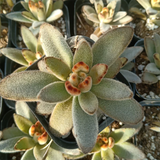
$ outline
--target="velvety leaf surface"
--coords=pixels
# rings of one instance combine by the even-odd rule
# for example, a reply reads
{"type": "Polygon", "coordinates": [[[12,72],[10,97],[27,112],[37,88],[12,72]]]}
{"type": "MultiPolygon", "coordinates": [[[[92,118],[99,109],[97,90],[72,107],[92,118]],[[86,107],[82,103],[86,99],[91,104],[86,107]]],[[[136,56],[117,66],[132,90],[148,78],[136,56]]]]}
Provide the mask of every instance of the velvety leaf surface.
{"type": "Polygon", "coordinates": [[[14,145],[15,150],[19,150],[23,151],[33,148],[36,144],[36,142],[32,139],[34,138],[24,137],[20,139],[15,145],[15,147],[14,145]]]}
{"type": "Polygon", "coordinates": [[[53,1],[51,0],[45,1],[46,3],[45,2],[46,10],[46,17],[47,17],[51,14],[53,7],[53,1]]]}
{"type": "Polygon", "coordinates": [[[61,59],[64,62],[71,68],[72,66],[72,61],[73,55],[67,43],[62,35],[56,28],[49,24],[46,23],[42,25],[40,29],[40,39],[42,43],[42,47],[44,50],[46,56],[53,56],[53,57],[61,59]]]}
{"type": "Polygon", "coordinates": [[[145,72],[151,73],[154,74],[158,74],[156,75],[160,74],[160,69],[158,69],[156,65],[154,64],[156,63],[149,63],[145,68],[145,72]]]}
{"type": "Polygon", "coordinates": [[[48,70],[45,62],[43,58],[42,61],[41,59],[38,63],[38,66],[39,70],[45,72],[50,73],[49,70],[48,70]]]}
{"type": "Polygon", "coordinates": [[[0,83],[0,95],[5,98],[7,99],[14,100],[19,100],[32,101],[36,101],[38,92],[45,86],[57,80],[57,79],[54,75],[39,71],[26,71],[22,72],[14,73],[4,78],[0,83]]]}
{"type": "Polygon", "coordinates": [[[93,65],[97,64],[98,63],[104,63],[108,65],[108,66],[112,65],[125,49],[127,47],[131,40],[133,35],[133,29],[130,27],[125,27],[127,26],[123,27],[122,27],[114,29],[111,31],[109,31],[103,35],[100,39],[95,42],[97,43],[94,43],[92,48],[93,58],[93,65]],[[114,47],[115,46],[117,47],[114,47]]]}
{"type": "Polygon", "coordinates": [[[26,152],[22,155],[21,160],[29,160],[27,159],[31,160],[35,160],[35,158],[33,154],[33,149],[29,149],[31,150],[24,151],[26,152]]]}
{"type": "Polygon", "coordinates": [[[82,110],[78,101],[78,97],[74,97],[73,100],[72,106],[73,112],[72,112],[74,131],[74,135],[78,144],[79,148],[81,149],[83,153],[87,153],[91,151],[94,146],[95,145],[98,132],[98,127],[97,118],[96,114],[92,115],[89,115],[87,114],[82,110]]]}
{"type": "Polygon", "coordinates": [[[84,111],[85,112],[90,115],[92,115],[97,111],[98,107],[98,100],[96,96],[91,92],[87,92],[85,93],[81,93],[78,97],[79,103],[81,107],[84,111]]]}
{"type": "Polygon", "coordinates": [[[22,116],[26,118],[32,122],[32,123],[36,123],[37,120],[36,120],[35,116],[34,116],[26,102],[22,101],[16,101],[15,108],[15,110],[17,114],[22,116]]]}
{"type": "Polygon", "coordinates": [[[100,152],[93,154],[92,160],[102,160],[101,156],[101,152],[100,152]]]}
{"type": "Polygon", "coordinates": [[[95,23],[99,23],[100,22],[97,15],[98,14],[92,13],[88,15],[87,14],[87,19],[95,23]]]}
{"type": "Polygon", "coordinates": [[[114,160],[114,153],[112,149],[109,148],[106,150],[101,149],[101,156],[103,160],[114,160]]]}
{"type": "Polygon", "coordinates": [[[133,20],[134,19],[130,16],[128,15],[115,22],[112,22],[111,25],[123,25],[127,24],[133,20]]]}
{"type": "Polygon", "coordinates": [[[22,132],[16,127],[8,127],[10,128],[5,128],[2,133],[3,133],[2,136],[2,137],[4,140],[16,137],[22,136],[26,136],[27,135],[22,132]]]}
{"type": "Polygon", "coordinates": [[[29,129],[33,124],[31,121],[20,115],[14,114],[13,117],[14,115],[14,120],[16,124],[17,127],[23,132],[27,134],[29,134],[29,129]]]}
{"type": "Polygon", "coordinates": [[[125,142],[120,145],[116,145],[112,148],[115,154],[121,158],[130,159],[138,160],[139,159],[144,159],[145,157],[144,153],[142,151],[132,144],[127,142],[125,142]]]}
{"type": "Polygon", "coordinates": [[[60,59],[59,59],[52,57],[46,57],[45,60],[46,66],[49,68],[46,68],[52,72],[50,73],[52,73],[58,78],[63,81],[67,80],[67,77],[69,77],[69,74],[72,72],[70,68],[60,59]]]}
{"type": "Polygon", "coordinates": [[[77,63],[82,61],[88,65],[90,69],[91,69],[93,61],[93,57],[90,44],[85,40],[83,39],[79,41],[77,45],[77,46],[73,59],[73,65],[75,65],[77,63]]]}
{"type": "Polygon", "coordinates": [[[99,107],[110,117],[121,122],[122,122],[130,124],[135,124],[142,120],[144,115],[142,108],[138,102],[133,99],[123,100],[117,100],[119,101],[114,100],[114,101],[98,99],[99,103],[99,107]]]}
{"type": "Polygon", "coordinates": [[[21,50],[19,50],[15,48],[4,48],[0,50],[0,52],[8,58],[16,62],[17,63],[21,64],[22,65],[28,66],[28,63],[23,56],[21,50]]]}
{"type": "Polygon", "coordinates": [[[120,12],[117,12],[114,16],[113,22],[115,22],[126,16],[127,12],[123,11],[118,11],[120,12]]]}
{"type": "Polygon", "coordinates": [[[149,84],[153,84],[159,81],[158,80],[158,79],[156,75],[150,73],[144,72],[143,71],[142,78],[143,83],[149,84]]]}
{"type": "Polygon", "coordinates": [[[62,16],[63,15],[63,11],[61,9],[58,9],[54,10],[46,20],[48,22],[52,22],[56,20],[62,16]]]}
{"type": "Polygon", "coordinates": [[[41,90],[38,95],[38,99],[39,99],[45,102],[50,103],[55,103],[62,102],[68,100],[71,96],[66,90],[64,84],[64,82],[57,81],[57,82],[52,83],[48,85],[41,90]]]}
{"type": "Polygon", "coordinates": [[[32,15],[33,14],[27,11],[22,11],[21,13],[23,17],[31,21],[33,21],[31,22],[38,20],[32,15]]]}
{"type": "Polygon", "coordinates": [[[14,71],[13,73],[17,72],[21,72],[26,70],[28,67],[29,66],[24,66],[20,67],[15,70],[14,71]]]}
{"type": "Polygon", "coordinates": [[[20,137],[16,137],[9,139],[5,140],[1,140],[0,143],[0,152],[5,153],[14,153],[18,152],[18,151],[14,149],[14,146],[18,140],[22,138],[22,136],[18,136],[20,137]]]}
{"type": "Polygon", "coordinates": [[[51,115],[49,122],[50,126],[50,130],[55,136],[60,137],[68,133],[71,129],[73,125],[72,118],[72,98],[69,99],[69,100],[63,103],[58,103],[55,107],[51,115]]]}
{"type": "Polygon", "coordinates": [[[33,63],[37,58],[36,59],[36,54],[33,52],[29,50],[22,50],[22,54],[25,59],[29,64],[29,65],[33,63]]]}
{"type": "Polygon", "coordinates": [[[92,92],[99,98],[109,100],[110,100],[127,99],[132,97],[133,95],[132,91],[129,88],[129,87],[122,83],[118,81],[111,79],[107,78],[103,78],[101,82],[97,85],[93,85],[91,91],[92,92]]]}
{"type": "Polygon", "coordinates": [[[96,15],[96,13],[93,7],[92,7],[88,5],[83,5],[82,7],[82,11],[87,15],[92,14],[90,13],[95,13],[96,15]]]}

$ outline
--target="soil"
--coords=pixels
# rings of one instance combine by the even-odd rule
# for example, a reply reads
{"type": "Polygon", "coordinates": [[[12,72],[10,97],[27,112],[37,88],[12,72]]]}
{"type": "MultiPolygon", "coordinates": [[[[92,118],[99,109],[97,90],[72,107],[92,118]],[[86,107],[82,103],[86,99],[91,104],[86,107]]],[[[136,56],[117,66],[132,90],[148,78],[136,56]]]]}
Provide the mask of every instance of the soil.
{"type": "Polygon", "coordinates": [[[137,146],[145,153],[146,157],[146,159],[144,160],[160,160],[160,131],[159,133],[154,131],[150,130],[150,127],[154,126],[155,121],[158,121],[160,124],[160,106],[155,107],[151,106],[152,107],[146,107],[146,106],[142,108],[144,108],[145,116],[144,120],[143,121],[143,126],[136,137],[137,146]]]}
{"type": "Polygon", "coordinates": [[[0,2],[0,14],[5,14],[10,12],[11,10],[10,6],[9,8],[6,2],[6,0],[3,0],[3,2],[0,2]]]}
{"type": "Polygon", "coordinates": [[[3,26],[4,30],[3,28],[1,32],[0,43],[0,49],[3,48],[5,48],[7,46],[8,42],[8,28],[4,27],[3,26]]]}
{"type": "MultiPolygon", "coordinates": [[[[153,98],[152,95],[153,95],[152,92],[156,95],[158,95],[153,97],[156,98],[160,98],[160,88],[158,88],[158,83],[152,84],[153,85],[144,84],[143,82],[141,83],[136,85],[136,88],[139,93],[139,94],[148,99],[149,98],[153,98]]],[[[142,74],[142,71],[144,71],[145,65],[146,66],[149,62],[149,61],[145,51],[144,51],[136,58],[135,63],[135,67],[136,73],[140,78],[142,74]],[[138,68],[139,65],[143,65],[144,67],[142,70],[140,70],[138,68]]]]}

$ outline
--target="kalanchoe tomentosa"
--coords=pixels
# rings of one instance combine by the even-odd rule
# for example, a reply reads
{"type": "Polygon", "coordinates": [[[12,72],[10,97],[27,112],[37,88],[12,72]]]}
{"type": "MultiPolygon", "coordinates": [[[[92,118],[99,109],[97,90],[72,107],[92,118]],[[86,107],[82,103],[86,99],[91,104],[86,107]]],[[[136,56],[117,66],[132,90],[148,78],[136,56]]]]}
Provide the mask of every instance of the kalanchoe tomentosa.
{"type": "Polygon", "coordinates": [[[150,62],[145,68],[143,73],[142,76],[142,81],[147,84],[153,84],[158,82],[160,78],[160,50],[159,46],[160,40],[160,36],[158,34],[154,34],[154,38],[153,39],[148,37],[145,37],[144,40],[144,45],[146,53],[150,62]]]}
{"type": "Polygon", "coordinates": [[[130,16],[128,16],[126,11],[120,11],[121,5],[121,0],[106,0],[107,6],[104,6],[103,0],[90,0],[91,3],[94,4],[94,8],[88,5],[84,5],[82,8],[82,13],[84,16],[87,22],[91,24],[94,24],[94,26],[98,26],[98,27],[94,33],[94,34],[91,35],[91,38],[95,39],[95,37],[98,37],[108,30],[114,26],[123,25],[124,25],[132,21],[132,17],[130,16]]]}
{"type": "Polygon", "coordinates": [[[38,34],[40,25],[46,22],[48,22],[49,23],[54,21],[61,17],[63,14],[62,7],[63,9],[63,0],[56,0],[54,3],[53,0],[42,0],[44,1],[38,0],[24,0],[26,1],[21,1],[22,6],[24,7],[26,11],[20,11],[8,13],[6,16],[10,19],[13,20],[20,22],[31,23],[32,25],[30,28],[30,29],[34,34],[34,35],[38,34]]]}
{"type": "Polygon", "coordinates": [[[58,148],[50,138],[47,133],[42,126],[39,121],[37,121],[25,102],[19,101],[20,102],[16,102],[16,106],[15,109],[16,113],[14,115],[13,113],[14,121],[17,127],[12,127],[6,128],[1,131],[2,135],[2,140],[0,140],[0,152],[5,153],[14,153],[24,151],[26,152],[22,155],[21,159],[25,160],[32,159],[36,159],[36,160],[45,158],[46,160],[55,159],[64,160],[64,156],[63,158],[61,151],[57,151],[58,148]]]}
{"type": "Polygon", "coordinates": [[[8,58],[12,60],[21,65],[23,66],[19,68],[15,71],[20,71],[24,70],[38,59],[42,57],[44,55],[43,50],[40,43],[39,38],[37,41],[37,39],[27,27],[23,26],[21,26],[21,32],[23,41],[27,47],[27,49],[22,49],[22,50],[14,48],[4,48],[0,50],[0,52],[8,58]]]}
{"type": "MultiPolygon", "coordinates": [[[[67,134],[73,127],[73,132],[79,147],[83,153],[87,153],[91,151],[96,141],[98,130],[97,112],[98,108],[102,109],[107,115],[119,121],[130,124],[135,124],[142,120],[143,116],[142,107],[133,98],[133,94],[129,87],[119,81],[111,79],[112,75],[108,74],[111,66],[117,61],[117,64],[121,64],[119,57],[131,40],[133,35],[133,29],[130,27],[124,27],[113,29],[105,34],[95,43],[91,46],[86,40],[82,39],[78,42],[74,55],[61,33],[54,27],[49,24],[43,24],[40,29],[40,40],[46,57],[41,61],[38,64],[40,70],[27,71],[16,73],[14,73],[0,81],[0,95],[5,98],[14,100],[33,101],[40,101],[40,107],[36,109],[40,112],[45,109],[49,110],[48,114],[51,113],[49,125],[51,131],[55,136],[60,137],[67,134]]],[[[117,69],[120,65],[116,65],[117,69]]]]}

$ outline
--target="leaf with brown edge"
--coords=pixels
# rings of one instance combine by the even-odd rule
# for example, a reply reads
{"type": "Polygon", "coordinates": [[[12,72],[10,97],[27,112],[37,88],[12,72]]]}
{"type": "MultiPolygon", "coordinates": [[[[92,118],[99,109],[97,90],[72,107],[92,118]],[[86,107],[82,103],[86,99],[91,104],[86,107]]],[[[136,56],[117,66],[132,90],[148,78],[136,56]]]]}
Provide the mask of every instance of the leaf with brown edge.
{"type": "Polygon", "coordinates": [[[81,61],[77,63],[73,66],[72,71],[73,72],[77,72],[82,71],[86,73],[90,72],[89,71],[89,66],[85,63],[82,61],[81,61]]]}
{"type": "Polygon", "coordinates": [[[92,78],[92,82],[95,86],[95,84],[99,84],[103,78],[106,74],[108,70],[108,66],[105,64],[100,64],[102,63],[98,64],[97,64],[92,67],[89,73],[89,74],[92,78]]]}
{"type": "Polygon", "coordinates": [[[80,84],[79,82],[78,89],[80,89],[81,92],[87,92],[91,89],[92,85],[92,78],[90,76],[86,77],[80,84]]]}
{"type": "Polygon", "coordinates": [[[22,52],[22,54],[25,59],[28,63],[30,65],[37,59],[35,53],[29,50],[23,49],[22,52]]]}

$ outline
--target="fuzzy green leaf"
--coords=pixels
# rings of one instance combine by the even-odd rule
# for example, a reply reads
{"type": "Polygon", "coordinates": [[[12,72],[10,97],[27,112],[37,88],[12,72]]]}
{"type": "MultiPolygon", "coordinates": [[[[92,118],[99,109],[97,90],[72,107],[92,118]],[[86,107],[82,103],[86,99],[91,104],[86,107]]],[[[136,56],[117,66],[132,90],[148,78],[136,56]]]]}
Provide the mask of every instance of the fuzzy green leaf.
{"type": "Polygon", "coordinates": [[[54,10],[46,20],[48,22],[52,22],[58,19],[63,15],[63,11],[61,9],[57,9],[55,10],[54,10]]]}
{"type": "Polygon", "coordinates": [[[58,78],[63,81],[67,80],[67,77],[68,79],[70,73],[72,72],[70,68],[60,59],[59,59],[52,57],[46,57],[45,60],[46,65],[51,72],[52,73],[58,78]]]}
{"type": "Polygon", "coordinates": [[[42,46],[47,57],[48,56],[53,56],[53,57],[61,59],[64,62],[71,68],[72,68],[72,61],[73,55],[67,43],[61,33],[53,26],[49,24],[45,23],[46,24],[41,25],[40,32],[40,39],[42,43],[42,46]]]}
{"type": "Polygon", "coordinates": [[[99,98],[108,100],[112,100],[127,99],[132,97],[133,96],[133,92],[130,90],[128,86],[118,81],[111,79],[107,78],[103,78],[101,82],[97,85],[93,85],[91,91],[92,92],[99,98]]]}
{"type": "Polygon", "coordinates": [[[96,96],[91,92],[87,92],[85,93],[81,93],[78,97],[79,103],[81,107],[84,111],[85,112],[90,115],[92,115],[97,111],[98,107],[98,100],[96,96]]]}
{"type": "Polygon", "coordinates": [[[124,67],[123,65],[122,69],[131,71],[134,67],[135,65],[135,63],[131,62],[129,63],[127,63],[124,67]]]}
{"type": "Polygon", "coordinates": [[[41,90],[38,94],[37,96],[39,100],[40,99],[42,101],[50,103],[54,103],[63,102],[67,100],[71,97],[70,93],[69,95],[65,88],[64,82],[57,81],[59,82],[55,82],[48,85],[42,89],[41,90]]]}
{"type": "Polygon", "coordinates": [[[45,4],[46,6],[46,17],[47,17],[51,14],[53,6],[53,1],[51,0],[47,0],[45,4]]]}
{"type": "Polygon", "coordinates": [[[123,122],[129,124],[135,124],[142,120],[144,115],[142,108],[138,102],[133,99],[113,101],[98,99],[99,103],[99,107],[110,117],[121,122],[123,122]]]}
{"type": "Polygon", "coordinates": [[[21,50],[19,50],[15,48],[4,48],[0,50],[0,52],[8,58],[16,62],[17,63],[22,64],[20,65],[28,66],[28,63],[23,56],[21,50]]]}
{"type": "Polygon", "coordinates": [[[28,11],[29,11],[28,3],[27,3],[24,1],[20,1],[20,2],[24,8],[28,11]]]}
{"type": "Polygon", "coordinates": [[[114,160],[114,153],[112,149],[110,148],[109,148],[105,150],[101,149],[101,156],[103,160],[114,160]]]}
{"type": "Polygon", "coordinates": [[[71,129],[73,125],[72,120],[72,98],[71,98],[67,101],[62,103],[58,103],[55,107],[51,115],[49,123],[50,124],[49,127],[50,125],[50,130],[55,136],[60,137],[68,133],[71,129]]]}
{"type": "Polygon", "coordinates": [[[28,150],[32,148],[36,145],[36,142],[32,139],[34,138],[24,137],[19,140],[18,141],[15,145],[15,147],[14,145],[15,150],[24,151],[28,150]]]}
{"type": "Polygon", "coordinates": [[[132,144],[128,142],[125,142],[120,145],[116,145],[112,148],[114,152],[118,157],[128,159],[133,159],[137,160],[140,159],[144,159],[145,157],[144,153],[142,151],[132,144]]]}
{"type": "Polygon", "coordinates": [[[35,158],[33,154],[33,149],[29,149],[31,150],[24,151],[26,152],[22,155],[21,160],[35,160],[35,158]]]}
{"type": "Polygon", "coordinates": [[[87,19],[95,23],[100,23],[99,19],[98,18],[97,14],[93,13],[92,13],[88,15],[87,14],[87,19]]]}
{"type": "Polygon", "coordinates": [[[127,12],[123,11],[118,11],[120,12],[115,13],[114,17],[113,22],[115,22],[119,20],[127,15],[127,12]]]}
{"type": "Polygon", "coordinates": [[[34,116],[26,102],[22,101],[16,101],[15,108],[15,110],[17,114],[22,116],[26,118],[32,122],[32,123],[36,123],[37,120],[36,120],[35,116],[34,116]]]}
{"type": "Polygon", "coordinates": [[[90,44],[85,40],[83,39],[79,41],[77,45],[75,53],[73,59],[73,65],[75,65],[77,63],[82,61],[88,65],[90,69],[91,69],[93,61],[93,57],[90,44]]]}
{"type": "Polygon", "coordinates": [[[83,5],[82,7],[82,11],[86,16],[92,13],[95,13],[96,15],[96,12],[93,7],[92,7],[88,5],[83,5]]]}
{"type": "Polygon", "coordinates": [[[109,65],[107,66],[111,66],[122,53],[129,44],[132,38],[133,34],[133,29],[130,27],[124,26],[126,27],[122,27],[111,30],[106,33],[99,39],[94,43],[92,48],[93,58],[93,65],[97,64],[98,63],[103,63],[109,65]]]}
{"type": "Polygon", "coordinates": [[[48,70],[45,62],[43,58],[42,60],[39,61],[37,65],[38,65],[39,70],[45,72],[50,73],[49,70],[48,70]]]}
{"type": "Polygon", "coordinates": [[[21,30],[23,40],[27,47],[29,49],[33,52],[36,53],[37,39],[33,34],[27,27],[23,26],[22,25],[21,30]]]}
{"type": "Polygon", "coordinates": [[[33,52],[32,51],[23,49],[22,52],[22,54],[26,61],[30,64],[32,64],[37,58],[36,59],[36,54],[33,52]]]}
{"type": "Polygon", "coordinates": [[[22,132],[16,127],[8,127],[10,128],[5,128],[2,133],[3,133],[2,136],[2,137],[4,140],[16,137],[22,136],[26,136],[27,135],[22,132]]]}
{"type": "Polygon", "coordinates": [[[22,11],[21,13],[23,17],[31,21],[37,21],[37,19],[33,16],[31,12],[26,11],[22,11]]]}
{"type": "Polygon", "coordinates": [[[57,0],[59,1],[55,1],[53,5],[53,10],[60,9],[64,8],[63,7],[63,0],[57,0]]]}
{"type": "Polygon", "coordinates": [[[115,22],[112,22],[109,24],[114,25],[123,25],[127,24],[133,20],[134,19],[130,16],[128,15],[115,22]]]}
{"type": "Polygon", "coordinates": [[[148,84],[153,84],[158,82],[158,79],[156,75],[146,72],[143,72],[142,77],[142,79],[143,83],[148,84]]]}
{"type": "Polygon", "coordinates": [[[13,117],[14,115],[14,120],[16,124],[16,125],[19,129],[20,130],[25,133],[28,134],[29,134],[29,130],[30,128],[33,124],[31,121],[20,115],[14,114],[13,117]]]}
{"type": "Polygon", "coordinates": [[[43,72],[39,71],[25,71],[23,72],[13,73],[13,74],[6,77],[2,80],[0,82],[0,95],[5,98],[7,99],[16,100],[35,101],[37,100],[37,95],[40,90],[45,86],[53,82],[58,79],[53,75],[43,72]]]}
{"type": "Polygon", "coordinates": [[[99,153],[94,153],[92,157],[92,160],[102,160],[101,156],[101,152],[97,152],[99,153]]]}
{"type": "Polygon", "coordinates": [[[0,152],[5,153],[13,153],[20,152],[14,149],[14,145],[17,144],[15,143],[23,137],[21,136],[17,137],[16,137],[9,139],[5,140],[1,140],[0,143],[0,152]]]}
{"type": "Polygon", "coordinates": [[[17,72],[21,72],[26,70],[28,67],[29,66],[24,66],[20,67],[15,70],[14,71],[13,73],[17,72]]]}
{"type": "Polygon", "coordinates": [[[73,120],[74,132],[73,132],[79,147],[84,154],[90,152],[94,146],[95,145],[98,133],[98,123],[96,114],[92,115],[89,115],[87,114],[82,110],[78,101],[78,97],[75,96],[73,99],[72,107],[73,111],[72,114],[73,120]]]}

